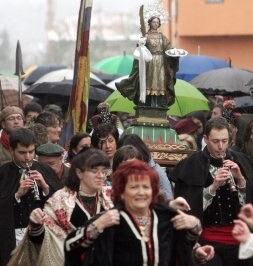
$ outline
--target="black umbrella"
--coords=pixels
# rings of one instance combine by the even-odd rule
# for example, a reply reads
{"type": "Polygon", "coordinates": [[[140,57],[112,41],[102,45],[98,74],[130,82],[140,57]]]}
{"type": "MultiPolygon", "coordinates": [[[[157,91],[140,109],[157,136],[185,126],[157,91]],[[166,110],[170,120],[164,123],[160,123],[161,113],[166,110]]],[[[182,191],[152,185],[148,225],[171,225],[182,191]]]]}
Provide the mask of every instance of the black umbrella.
{"type": "MultiPolygon", "coordinates": [[[[68,108],[69,98],[71,94],[73,80],[64,80],[64,81],[54,82],[46,82],[34,84],[23,92],[25,94],[31,95],[35,97],[37,102],[44,106],[47,104],[54,104],[59,105],[62,109],[65,114],[68,108]]],[[[90,92],[88,106],[88,120],[98,111],[96,109],[98,104],[106,99],[114,90],[105,86],[101,87],[97,87],[90,85],[90,92]]]]}
{"type": "Polygon", "coordinates": [[[46,74],[55,70],[63,69],[67,68],[66,66],[62,65],[38,65],[23,81],[24,84],[28,86],[29,86],[36,82],[38,79],[46,74]]]}
{"type": "MultiPolygon", "coordinates": [[[[46,82],[34,84],[23,92],[24,94],[28,94],[33,96],[39,98],[49,95],[52,99],[57,100],[54,96],[58,96],[67,98],[71,95],[72,86],[73,82],[72,80],[62,80],[64,81],[56,82],[46,82]]],[[[98,103],[103,101],[114,91],[111,88],[104,86],[102,88],[93,86],[90,86],[90,90],[89,99],[97,102],[98,103]]]]}
{"type": "MultiPolygon", "coordinates": [[[[74,70],[69,68],[65,68],[63,69],[55,70],[48,73],[44,75],[40,78],[34,83],[31,85],[39,84],[37,83],[54,82],[60,82],[66,80],[72,80],[74,75],[74,70]]],[[[90,85],[95,87],[104,88],[106,89],[107,85],[96,75],[91,72],[90,73],[90,85]]]]}
{"type": "Polygon", "coordinates": [[[235,111],[239,111],[241,113],[253,113],[253,98],[250,96],[243,96],[239,97],[235,97],[234,99],[236,106],[235,111]]]}
{"type": "Polygon", "coordinates": [[[98,77],[105,83],[107,84],[108,83],[122,76],[122,75],[111,74],[103,72],[98,71],[96,70],[92,70],[92,74],[93,73],[98,77]]]}
{"type": "Polygon", "coordinates": [[[253,87],[253,72],[246,70],[238,68],[219,68],[221,69],[212,70],[201,74],[195,78],[190,82],[202,92],[206,95],[214,95],[235,96],[242,96],[249,95],[253,87]]]}

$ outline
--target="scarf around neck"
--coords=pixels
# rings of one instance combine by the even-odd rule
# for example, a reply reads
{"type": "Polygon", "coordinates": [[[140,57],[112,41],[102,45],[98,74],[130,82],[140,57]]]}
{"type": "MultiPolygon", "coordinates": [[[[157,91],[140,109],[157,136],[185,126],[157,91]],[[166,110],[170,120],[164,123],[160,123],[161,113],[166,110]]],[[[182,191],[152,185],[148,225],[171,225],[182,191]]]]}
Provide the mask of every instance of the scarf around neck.
{"type": "Polygon", "coordinates": [[[5,149],[9,150],[10,148],[9,137],[7,133],[3,128],[0,133],[0,142],[3,146],[5,149]]]}

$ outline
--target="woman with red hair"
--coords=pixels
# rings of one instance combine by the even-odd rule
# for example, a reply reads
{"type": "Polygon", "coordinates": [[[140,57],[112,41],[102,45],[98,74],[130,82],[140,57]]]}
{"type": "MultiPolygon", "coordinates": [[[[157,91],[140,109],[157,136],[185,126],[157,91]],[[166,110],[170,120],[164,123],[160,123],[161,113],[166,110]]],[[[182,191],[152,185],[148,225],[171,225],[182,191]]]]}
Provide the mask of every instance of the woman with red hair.
{"type": "Polygon", "coordinates": [[[101,214],[87,222],[84,227],[81,227],[69,234],[65,242],[65,266],[70,265],[89,265],[104,266],[109,265],[113,266],[118,265],[124,266],[135,265],[159,265],[161,266],[176,265],[176,258],[181,266],[194,265],[194,260],[192,254],[192,248],[199,233],[199,220],[194,217],[166,206],[157,204],[157,200],[159,191],[159,181],[157,173],[144,162],[137,160],[131,160],[120,164],[112,177],[113,201],[116,207],[101,214]]]}

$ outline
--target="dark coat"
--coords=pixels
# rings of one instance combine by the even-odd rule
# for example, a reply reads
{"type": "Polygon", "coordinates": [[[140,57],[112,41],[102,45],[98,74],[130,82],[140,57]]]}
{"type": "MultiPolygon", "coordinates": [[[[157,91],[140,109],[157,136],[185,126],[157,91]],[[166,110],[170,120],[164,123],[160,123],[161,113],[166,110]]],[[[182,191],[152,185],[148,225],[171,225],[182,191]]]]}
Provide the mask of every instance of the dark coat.
{"type": "MultiPolygon", "coordinates": [[[[197,216],[202,222],[203,214],[203,188],[207,186],[207,180],[209,173],[209,165],[210,161],[208,153],[206,147],[203,151],[197,152],[190,157],[183,160],[175,167],[171,174],[171,179],[175,184],[175,197],[181,196],[185,198],[188,202],[191,207],[191,214],[197,216]]],[[[238,164],[242,173],[246,180],[246,201],[253,204],[253,160],[247,156],[241,153],[230,150],[227,153],[230,159],[238,164]]]]}
{"type": "MultiPolygon", "coordinates": [[[[80,246],[80,243],[74,243],[71,247],[71,251],[65,251],[65,266],[82,266],[86,265],[107,266],[127,266],[131,265],[138,266],[143,266],[143,254],[147,254],[147,244],[145,245],[144,250],[142,249],[141,242],[132,231],[130,225],[121,213],[120,220],[120,224],[106,229],[104,231],[89,249],[80,246]],[[84,261],[81,260],[85,257],[84,261]]],[[[153,232],[152,244],[155,246],[156,237],[154,237],[156,231],[157,233],[158,245],[157,253],[159,254],[159,266],[163,266],[176,265],[176,258],[175,254],[178,254],[177,258],[181,265],[186,266],[195,265],[192,256],[192,250],[193,242],[186,239],[187,231],[175,231],[170,220],[175,214],[175,210],[164,206],[155,206],[153,210],[157,216],[158,220],[157,225],[153,224],[153,232]]],[[[76,234],[80,233],[80,228],[71,233],[67,238],[66,241],[75,239],[76,234]]],[[[133,223],[137,231],[139,230],[129,214],[126,210],[120,209],[133,223]]],[[[148,258],[148,264],[149,266],[153,265],[148,258]]],[[[83,235],[85,237],[86,233],[85,231],[83,235]]],[[[154,223],[154,215],[152,220],[154,223]]]]}
{"type": "Polygon", "coordinates": [[[54,193],[54,192],[62,187],[56,174],[47,166],[38,162],[34,161],[31,169],[39,171],[43,176],[46,182],[49,186],[50,193],[47,197],[43,197],[40,192],[41,200],[40,204],[36,203],[32,200],[33,196],[30,190],[21,200],[21,203],[17,203],[15,199],[15,192],[18,190],[21,174],[18,167],[12,162],[6,164],[0,167],[0,211],[1,215],[0,224],[0,266],[5,265],[9,258],[11,251],[15,248],[16,244],[15,235],[15,228],[24,227],[28,226],[29,216],[30,212],[35,208],[42,207],[47,198],[54,193]]]}

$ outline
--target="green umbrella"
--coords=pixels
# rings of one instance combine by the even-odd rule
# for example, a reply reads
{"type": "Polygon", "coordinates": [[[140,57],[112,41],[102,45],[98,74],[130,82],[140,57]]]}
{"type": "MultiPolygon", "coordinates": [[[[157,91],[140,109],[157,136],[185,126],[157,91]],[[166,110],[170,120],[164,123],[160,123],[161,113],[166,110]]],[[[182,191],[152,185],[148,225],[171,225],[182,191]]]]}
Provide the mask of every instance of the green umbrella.
{"type": "Polygon", "coordinates": [[[103,71],[110,74],[125,75],[131,74],[130,73],[132,68],[133,60],[133,56],[129,55],[120,55],[122,56],[117,56],[109,57],[105,59],[100,61],[94,65],[94,69],[103,71]]]}
{"type": "MultiPolygon", "coordinates": [[[[195,87],[189,83],[178,78],[175,87],[175,94],[176,96],[174,104],[170,106],[167,112],[168,115],[182,117],[192,112],[202,110],[209,110],[208,99],[195,87]]],[[[127,112],[125,113],[135,114],[134,103],[121,95],[119,91],[115,90],[106,100],[110,106],[110,111],[127,112]]]]}
{"type": "Polygon", "coordinates": [[[135,110],[134,109],[135,105],[133,102],[126,98],[122,96],[120,92],[117,90],[115,90],[112,94],[108,96],[109,97],[105,100],[110,106],[110,111],[114,111],[125,112],[131,114],[135,114],[135,110]]]}

